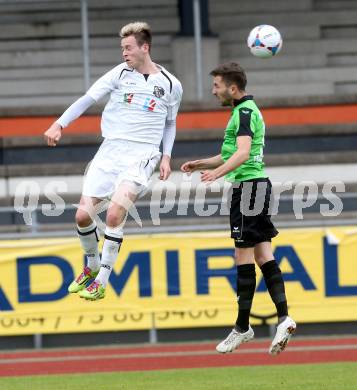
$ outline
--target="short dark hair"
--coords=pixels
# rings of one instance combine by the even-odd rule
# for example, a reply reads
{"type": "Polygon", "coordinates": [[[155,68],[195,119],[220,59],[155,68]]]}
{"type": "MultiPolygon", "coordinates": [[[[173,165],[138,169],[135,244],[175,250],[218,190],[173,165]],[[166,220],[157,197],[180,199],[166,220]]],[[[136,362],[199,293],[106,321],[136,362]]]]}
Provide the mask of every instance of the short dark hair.
{"type": "Polygon", "coordinates": [[[240,91],[245,91],[246,86],[247,82],[246,74],[243,68],[237,63],[233,62],[228,62],[230,63],[225,63],[218,66],[210,72],[210,75],[214,76],[221,76],[224,83],[228,86],[234,84],[238,87],[240,91]]]}
{"type": "Polygon", "coordinates": [[[150,26],[147,23],[143,22],[134,22],[126,25],[121,29],[119,34],[121,38],[125,38],[132,35],[134,36],[138,45],[141,46],[145,43],[149,44],[149,48],[151,48],[152,37],[151,30],[150,26]]]}

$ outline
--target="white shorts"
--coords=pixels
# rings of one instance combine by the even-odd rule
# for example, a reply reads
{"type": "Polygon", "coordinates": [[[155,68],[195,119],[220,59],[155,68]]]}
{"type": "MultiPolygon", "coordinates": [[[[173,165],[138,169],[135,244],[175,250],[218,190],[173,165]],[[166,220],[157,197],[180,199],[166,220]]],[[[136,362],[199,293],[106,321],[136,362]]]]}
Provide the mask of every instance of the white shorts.
{"type": "Polygon", "coordinates": [[[161,153],[156,145],[119,139],[105,139],[101,145],[93,160],[91,162],[89,168],[85,174],[82,194],[89,197],[93,197],[101,199],[110,198],[114,193],[122,181],[128,181],[137,184],[137,191],[139,195],[146,191],[148,187],[150,178],[153,173],[155,168],[161,157],[161,153]]]}

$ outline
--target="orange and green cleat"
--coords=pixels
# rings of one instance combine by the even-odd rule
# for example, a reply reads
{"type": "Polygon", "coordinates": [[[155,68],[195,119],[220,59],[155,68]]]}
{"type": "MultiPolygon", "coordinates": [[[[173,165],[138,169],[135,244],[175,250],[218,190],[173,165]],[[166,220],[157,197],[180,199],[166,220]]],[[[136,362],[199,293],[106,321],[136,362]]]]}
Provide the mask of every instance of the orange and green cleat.
{"type": "Polygon", "coordinates": [[[76,293],[84,289],[88,283],[89,282],[94,279],[98,275],[99,271],[92,271],[89,267],[85,267],[82,273],[69,285],[68,290],[69,293],[76,293]]]}
{"type": "Polygon", "coordinates": [[[96,300],[103,299],[105,296],[105,287],[99,282],[95,280],[87,287],[87,288],[82,290],[79,295],[82,298],[93,301],[96,300]]]}

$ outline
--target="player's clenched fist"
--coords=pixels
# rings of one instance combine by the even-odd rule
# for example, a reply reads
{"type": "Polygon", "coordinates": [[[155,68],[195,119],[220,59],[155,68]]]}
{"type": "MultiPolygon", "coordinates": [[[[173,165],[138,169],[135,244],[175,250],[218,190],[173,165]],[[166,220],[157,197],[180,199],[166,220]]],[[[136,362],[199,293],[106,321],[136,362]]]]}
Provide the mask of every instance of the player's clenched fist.
{"type": "Polygon", "coordinates": [[[60,125],[58,123],[54,122],[50,127],[44,134],[44,137],[49,147],[50,146],[56,146],[60,139],[62,135],[62,129],[60,125]]]}

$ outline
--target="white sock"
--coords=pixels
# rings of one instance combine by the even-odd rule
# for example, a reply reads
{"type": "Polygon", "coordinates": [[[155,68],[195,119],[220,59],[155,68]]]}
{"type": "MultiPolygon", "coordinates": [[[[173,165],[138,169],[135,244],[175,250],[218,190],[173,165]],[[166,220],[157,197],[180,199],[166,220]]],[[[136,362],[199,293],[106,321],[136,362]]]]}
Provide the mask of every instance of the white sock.
{"type": "Polygon", "coordinates": [[[100,282],[104,287],[107,285],[110,275],[116,260],[117,259],[121,244],[123,239],[120,237],[115,237],[105,234],[105,238],[102,250],[102,256],[99,274],[97,275],[96,280],[100,282]]]}
{"type": "Polygon", "coordinates": [[[92,222],[92,224],[86,227],[81,227],[77,226],[78,235],[83,249],[85,253],[87,260],[87,264],[89,268],[93,271],[98,271],[100,267],[100,259],[98,247],[99,237],[99,232],[95,222],[92,222]]]}

